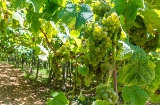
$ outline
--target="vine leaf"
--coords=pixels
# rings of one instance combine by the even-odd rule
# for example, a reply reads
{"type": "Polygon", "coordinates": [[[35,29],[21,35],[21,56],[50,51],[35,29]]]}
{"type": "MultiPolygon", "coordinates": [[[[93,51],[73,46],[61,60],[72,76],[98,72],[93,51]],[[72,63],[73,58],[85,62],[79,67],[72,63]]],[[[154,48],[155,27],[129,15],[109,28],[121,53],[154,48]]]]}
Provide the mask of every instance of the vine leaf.
{"type": "Polygon", "coordinates": [[[79,72],[82,76],[86,76],[89,71],[89,68],[85,66],[79,66],[78,69],[78,74],[79,72]]]}
{"type": "Polygon", "coordinates": [[[54,15],[59,8],[62,8],[59,6],[61,5],[55,2],[58,0],[54,1],[56,0],[48,0],[48,2],[46,2],[46,5],[43,11],[43,13],[42,18],[43,18],[49,21],[49,19],[50,21],[53,15],[54,17],[54,15]]]}
{"type": "Polygon", "coordinates": [[[65,6],[67,7],[60,12],[58,17],[61,18],[61,21],[67,24],[67,25],[72,22],[73,18],[77,17],[76,16],[76,14],[77,10],[76,12],[77,5],[70,2],[65,6]]]}
{"type": "Polygon", "coordinates": [[[47,0],[31,0],[32,3],[34,8],[34,12],[39,12],[39,11],[42,6],[42,4],[47,0]]]}
{"type": "Polygon", "coordinates": [[[132,86],[130,87],[126,86],[124,87],[123,88],[122,93],[122,97],[123,97],[125,104],[127,102],[131,102],[132,105],[145,105],[146,102],[149,97],[147,93],[144,91],[139,88],[141,87],[136,86],[132,86]]]}
{"type": "Polygon", "coordinates": [[[29,5],[28,4],[26,1],[26,0],[11,0],[11,3],[12,5],[15,9],[20,8],[24,8],[29,5]]]}
{"type": "Polygon", "coordinates": [[[80,42],[82,42],[81,39],[78,38],[78,37],[80,34],[80,32],[75,30],[72,30],[70,33],[70,37],[74,39],[78,47],[82,47],[81,46],[82,43],[80,42]]]}
{"type": "Polygon", "coordinates": [[[160,62],[156,62],[155,65],[156,65],[155,70],[155,77],[152,82],[148,85],[147,86],[147,90],[153,93],[155,93],[155,92],[158,88],[160,84],[159,80],[160,82],[160,77],[159,79],[160,75],[160,62]]]}
{"type": "Polygon", "coordinates": [[[150,97],[151,102],[156,104],[159,103],[160,103],[160,95],[159,94],[155,94],[150,97]]]}
{"type": "Polygon", "coordinates": [[[27,17],[26,15],[27,19],[27,21],[31,23],[31,28],[34,32],[38,32],[40,28],[41,24],[39,20],[39,19],[41,16],[41,14],[39,13],[33,12],[33,6],[31,5],[30,4],[29,9],[27,13],[27,17]]]}
{"type": "Polygon", "coordinates": [[[31,28],[36,32],[38,32],[40,28],[41,24],[39,20],[39,19],[41,15],[39,13],[35,13],[35,11],[32,15],[32,19],[31,28]]]}
{"type": "Polygon", "coordinates": [[[85,76],[84,81],[86,86],[89,87],[90,85],[90,83],[92,83],[93,74],[94,73],[90,72],[85,76]]]}
{"type": "Polygon", "coordinates": [[[75,27],[76,29],[81,26],[81,25],[86,23],[86,21],[91,20],[92,20],[93,14],[89,6],[90,5],[85,4],[81,4],[80,7],[80,11],[79,11],[77,16],[76,21],[75,27]]]}
{"type": "Polygon", "coordinates": [[[129,60],[127,65],[123,66],[122,70],[119,73],[119,77],[118,75],[119,81],[120,81],[124,83],[124,85],[130,86],[131,85],[139,85],[143,86],[148,84],[154,79],[155,75],[154,67],[155,67],[154,63],[153,63],[150,61],[148,59],[146,55],[145,51],[137,46],[135,46],[131,45],[132,50],[134,51],[132,56],[130,60],[129,60]]]}
{"type": "Polygon", "coordinates": [[[57,92],[55,92],[50,95],[54,98],[49,98],[47,101],[47,105],[68,105],[69,103],[69,102],[67,98],[63,92],[58,92],[60,93],[57,92]]]}
{"type": "Polygon", "coordinates": [[[81,4],[79,8],[79,11],[77,11],[78,6],[76,6],[78,5],[70,2],[69,2],[64,9],[61,9],[57,10],[57,11],[54,16],[55,16],[53,20],[56,22],[60,20],[62,22],[66,24],[68,24],[66,25],[70,27],[74,26],[76,29],[81,26],[81,25],[86,23],[86,21],[91,20],[92,20],[92,18],[93,14],[89,5],[85,4],[81,4]]]}
{"type": "Polygon", "coordinates": [[[70,33],[70,37],[73,38],[78,38],[78,37],[80,34],[80,32],[75,30],[72,30],[70,33]]]}
{"type": "Polygon", "coordinates": [[[139,10],[138,12],[144,17],[145,25],[146,25],[148,30],[152,30],[157,29],[160,33],[160,24],[159,26],[160,22],[160,18],[158,14],[153,10],[147,9],[143,10],[139,10]],[[151,14],[153,15],[150,15],[151,14]],[[153,29],[150,29],[151,28],[153,29]]]}
{"type": "Polygon", "coordinates": [[[117,58],[117,60],[121,60],[129,58],[131,58],[133,54],[133,51],[131,47],[130,43],[122,41],[120,41],[118,42],[122,44],[122,47],[120,51],[118,51],[117,58]]]}
{"type": "Polygon", "coordinates": [[[143,8],[144,7],[143,4],[143,0],[115,0],[115,6],[114,7],[118,15],[123,15],[125,19],[126,24],[128,24],[132,22],[136,19],[137,11],[139,8],[143,8]]]}

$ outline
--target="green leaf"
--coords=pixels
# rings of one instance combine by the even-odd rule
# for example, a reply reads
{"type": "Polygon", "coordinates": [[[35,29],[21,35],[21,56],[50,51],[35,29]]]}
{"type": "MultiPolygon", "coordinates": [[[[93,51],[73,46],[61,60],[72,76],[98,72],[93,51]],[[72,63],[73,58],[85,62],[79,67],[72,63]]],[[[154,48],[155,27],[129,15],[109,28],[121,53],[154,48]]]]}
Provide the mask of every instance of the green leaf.
{"type": "Polygon", "coordinates": [[[89,71],[89,68],[85,66],[79,66],[78,69],[78,74],[79,72],[82,76],[86,76],[89,71]]]}
{"type": "Polygon", "coordinates": [[[52,97],[54,97],[52,99],[48,99],[47,101],[47,105],[69,105],[69,102],[67,98],[63,92],[58,92],[60,93],[56,92],[54,93],[52,93],[52,97]]]}
{"type": "Polygon", "coordinates": [[[39,20],[40,17],[41,19],[41,14],[39,13],[33,12],[33,6],[31,5],[30,4],[29,9],[27,13],[27,17],[26,15],[27,19],[27,21],[31,23],[31,28],[34,32],[38,32],[40,28],[41,24],[39,20]]]}
{"type": "Polygon", "coordinates": [[[40,28],[41,24],[39,20],[39,19],[41,15],[38,13],[33,13],[32,20],[31,27],[33,31],[38,32],[40,28]]]}
{"type": "Polygon", "coordinates": [[[159,80],[160,82],[160,62],[156,62],[155,65],[156,65],[155,70],[155,77],[151,83],[152,84],[147,85],[147,88],[146,89],[151,92],[154,93],[155,93],[155,92],[158,88],[160,84],[159,80]]]}
{"type": "Polygon", "coordinates": [[[66,7],[60,14],[62,15],[58,17],[62,19],[60,20],[68,25],[71,21],[72,23],[73,18],[75,18],[77,14],[77,10],[76,9],[77,5],[70,2],[66,5],[66,7]]]}
{"type": "Polygon", "coordinates": [[[148,30],[150,30],[157,29],[160,33],[160,24],[159,26],[160,22],[160,17],[159,16],[155,11],[155,10],[146,9],[144,10],[139,10],[139,12],[143,17],[145,22],[145,26],[146,25],[148,30]]]}
{"type": "Polygon", "coordinates": [[[160,94],[155,94],[151,96],[150,99],[151,102],[156,104],[160,103],[160,94]]]}
{"type": "Polygon", "coordinates": [[[129,58],[131,58],[133,54],[134,49],[133,51],[130,44],[130,43],[122,41],[120,41],[118,42],[122,44],[122,47],[120,51],[118,51],[117,58],[117,60],[121,60],[129,58]]]}
{"type": "Polygon", "coordinates": [[[47,0],[31,0],[32,3],[34,7],[34,12],[39,12],[40,8],[42,8],[42,4],[47,0]]]}
{"type": "Polygon", "coordinates": [[[108,101],[106,100],[97,100],[93,102],[92,105],[108,105],[108,101]]]}
{"type": "Polygon", "coordinates": [[[77,28],[81,26],[81,25],[86,23],[86,21],[91,20],[92,20],[93,14],[89,5],[85,4],[81,4],[79,8],[79,11],[77,11],[77,4],[74,4],[70,2],[66,5],[65,9],[58,11],[57,10],[56,19],[53,19],[56,21],[60,19],[62,19],[60,20],[68,25],[66,26],[75,27],[77,30],[77,28]]]}
{"type": "Polygon", "coordinates": [[[91,82],[92,84],[93,73],[91,72],[89,72],[85,77],[84,81],[86,86],[89,87],[90,85],[91,82]]]}
{"type": "Polygon", "coordinates": [[[130,22],[134,21],[136,19],[137,11],[139,8],[144,8],[143,3],[145,1],[141,0],[115,0],[115,6],[114,7],[116,11],[118,14],[119,15],[123,15],[125,17],[126,23],[127,24],[130,22]]]}
{"type": "Polygon", "coordinates": [[[30,5],[29,4],[27,13],[26,18],[29,23],[33,22],[32,21],[32,14],[34,10],[33,5],[30,5]]]}
{"type": "Polygon", "coordinates": [[[146,92],[145,94],[145,91],[141,90],[140,87],[136,86],[130,86],[132,87],[125,86],[123,89],[122,93],[122,97],[123,97],[125,104],[127,102],[131,102],[132,105],[145,105],[145,104],[149,97],[146,92]]]}
{"type": "Polygon", "coordinates": [[[61,8],[60,5],[56,4],[53,0],[46,0],[49,2],[46,2],[46,7],[45,5],[42,17],[47,20],[48,20],[48,21],[52,19],[52,15],[53,17],[54,15],[59,8],[61,8]]]}
{"type": "Polygon", "coordinates": [[[26,2],[26,0],[11,0],[11,5],[12,3],[13,8],[17,9],[18,7],[18,9],[27,7],[29,3],[26,2]]]}
{"type": "Polygon", "coordinates": [[[50,3],[60,6],[64,7],[67,1],[68,0],[50,0],[50,3]]]}
{"type": "Polygon", "coordinates": [[[77,15],[75,27],[76,29],[81,26],[81,25],[86,23],[86,21],[92,20],[93,14],[91,9],[89,5],[85,4],[81,4],[80,7],[80,12],[78,12],[78,15],[77,15]]]}
{"type": "Polygon", "coordinates": [[[42,14],[35,12],[34,13],[33,7],[34,6],[30,5],[28,10],[27,15],[26,17],[28,22],[31,23],[31,28],[34,32],[38,32],[40,28],[41,24],[41,21],[40,23],[39,18],[41,18],[42,14]]]}
{"type": "Polygon", "coordinates": [[[78,96],[78,99],[82,101],[82,102],[85,101],[85,96],[81,94],[78,96]]]}
{"type": "Polygon", "coordinates": [[[81,86],[82,83],[80,82],[82,82],[80,78],[78,77],[74,77],[74,81],[76,82],[78,86],[81,86]]]}
{"type": "Polygon", "coordinates": [[[56,23],[61,19],[64,9],[62,8],[58,8],[52,17],[52,20],[56,23]]]}
{"type": "Polygon", "coordinates": [[[149,84],[154,79],[155,75],[154,67],[155,67],[154,63],[153,63],[150,61],[148,59],[146,55],[145,51],[137,46],[133,46],[133,44],[131,47],[134,52],[130,60],[129,60],[127,65],[123,66],[122,70],[119,71],[119,77],[118,75],[119,81],[120,81],[124,83],[124,85],[129,85],[127,86],[135,85],[139,85],[143,86],[149,84]]]}

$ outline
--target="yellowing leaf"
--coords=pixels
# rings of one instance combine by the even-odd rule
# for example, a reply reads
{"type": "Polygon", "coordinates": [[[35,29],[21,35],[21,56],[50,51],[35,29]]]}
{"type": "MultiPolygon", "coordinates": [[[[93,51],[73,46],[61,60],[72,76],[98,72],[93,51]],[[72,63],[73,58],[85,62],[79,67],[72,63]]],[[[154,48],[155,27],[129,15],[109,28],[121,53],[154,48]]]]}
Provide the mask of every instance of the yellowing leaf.
{"type": "Polygon", "coordinates": [[[2,7],[5,11],[6,9],[6,2],[2,2],[2,7]]]}
{"type": "Polygon", "coordinates": [[[39,33],[39,37],[44,37],[43,33],[39,33]]]}
{"type": "Polygon", "coordinates": [[[75,40],[78,47],[82,46],[81,45],[81,39],[75,38],[73,39],[75,40]]]}
{"type": "Polygon", "coordinates": [[[77,4],[82,1],[80,0],[73,0],[74,3],[77,4]]]}
{"type": "Polygon", "coordinates": [[[73,38],[77,38],[80,34],[81,33],[75,30],[72,30],[70,33],[70,37],[73,38]]]}
{"type": "Polygon", "coordinates": [[[51,39],[48,39],[49,42],[51,42],[51,39]]]}
{"type": "Polygon", "coordinates": [[[72,30],[70,33],[70,37],[74,39],[76,42],[76,43],[78,46],[79,48],[81,45],[81,39],[78,39],[78,37],[80,34],[80,32],[75,30],[72,30]]]}
{"type": "Polygon", "coordinates": [[[120,38],[123,39],[127,38],[127,35],[122,29],[120,38]]]}

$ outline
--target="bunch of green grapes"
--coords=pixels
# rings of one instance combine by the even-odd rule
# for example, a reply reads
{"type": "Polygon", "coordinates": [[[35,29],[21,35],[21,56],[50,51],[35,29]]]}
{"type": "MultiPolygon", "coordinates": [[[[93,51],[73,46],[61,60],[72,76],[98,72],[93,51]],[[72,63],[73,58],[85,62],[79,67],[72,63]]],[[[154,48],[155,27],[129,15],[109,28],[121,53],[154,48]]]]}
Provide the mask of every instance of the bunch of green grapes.
{"type": "Polygon", "coordinates": [[[100,21],[92,22],[88,22],[84,29],[83,30],[82,34],[85,39],[88,39],[87,46],[88,50],[88,55],[89,63],[93,65],[93,66],[97,66],[105,57],[107,52],[107,49],[111,47],[112,42],[112,38],[116,32],[117,32],[120,27],[120,25],[119,18],[115,12],[110,13],[106,12],[104,15],[103,19],[98,20],[100,21]]]}
{"type": "Polygon", "coordinates": [[[99,74],[98,78],[103,80],[103,77],[105,77],[105,80],[108,81],[109,77],[109,73],[111,69],[112,71],[112,65],[110,56],[109,59],[107,56],[107,59],[106,57],[104,61],[100,63],[100,70],[102,71],[97,71],[96,75],[97,74],[99,74]]]}
{"type": "Polygon", "coordinates": [[[103,17],[105,13],[106,12],[111,10],[111,6],[108,4],[110,3],[108,3],[104,0],[98,0],[96,1],[92,4],[93,10],[94,13],[99,16],[103,17]]]}
{"type": "Polygon", "coordinates": [[[88,53],[89,63],[93,65],[94,66],[98,65],[105,56],[107,48],[109,48],[110,47],[112,42],[110,38],[108,37],[108,33],[103,30],[103,26],[99,24],[95,23],[94,26],[92,34],[88,39],[88,47],[89,51],[88,53]]]}
{"type": "Polygon", "coordinates": [[[2,35],[6,35],[7,33],[6,29],[7,31],[6,27],[7,29],[7,24],[5,19],[1,19],[0,22],[0,32],[2,35]]]}
{"type": "Polygon", "coordinates": [[[109,83],[109,85],[105,85],[101,84],[100,85],[96,87],[96,100],[99,100],[97,99],[102,100],[106,100],[108,103],[108,105],[115,105],[117,103],[118,97],[118,96],[109,83]]]}
{"type": "Polygon", "coordinates": [[[147,41],[146,42],[142,47],[143,47],[143,49],[147,52],[154,51],[158,48],[156,47],[160,47],[160,42],[159,44],[160,39],[159,41],[159,35],[153,35],[155,36],[151,39],[147,41]]]}
{"type": "Polygon", "coordinates": [[[87,45],[88,51],[89,49],[88,53],[89,63],[93,65],[93,66],[97,66],[100,62],[104,60],[105,56],[106,56],[107,50],[108,49],[111,47],[112,43],[112,38],[114,35],[118,30],[120,26],[119,18],[115,12],[111,13],[108,17],[103,17],[103,19],[98,21],[94,23],[92,21],[89,25],[88,23],[84,32],[84,38],[87,38],[88,40],[87,45]]]}
{"type": "Polygon", "coordinates": [[[54,55],[58,58],[62,58],[62,63],[64,63],[70,61],[70,50],[64,45],[62,45],[57,52],[58,53],[54,55]]]}
{"type": "Polygon", "coordinates": [[[144,22],[142,17],[138,15],[136,18],[135,23],[128,31],[128,32],[130,35],[130,42],[133,44],[138,46],[142,48],[147,52],[153,51],[156,50],[156,49],[159,45],[159,36],[156,32],[151,34],[147,32],[147,29],[144,22]],[[153,34],[155,35],[152,35],[153,34]]]}
{"type": "Polygon", "coordinates": [[[128,31],[128,32],[130,35],[130,41],[131,43],[140,47],[142,47],[146,42],[148,37],[147,34],[147,29],[144,22],[142,17],[138,15],[136,18],[135,23],[128,31]]]}

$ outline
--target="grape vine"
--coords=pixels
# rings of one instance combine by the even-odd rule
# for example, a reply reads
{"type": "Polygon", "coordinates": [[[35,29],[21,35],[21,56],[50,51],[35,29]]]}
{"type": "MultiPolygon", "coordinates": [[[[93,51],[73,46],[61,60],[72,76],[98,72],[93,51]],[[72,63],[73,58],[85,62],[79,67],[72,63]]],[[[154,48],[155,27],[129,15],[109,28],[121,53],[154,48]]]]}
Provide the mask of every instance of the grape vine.
{"type": "Polygon", "coordinates": [[[41,0],[37,1],[31,0],[0,0],[0,49],[1,47],[0,55],[3,59],[5,58],[9,61],[13,59],[13,63],[19,66],[21,63],[22,67],[30,68],[24,71],[28,73],[28,78],[35,75],[35,79],[37,82],[40,76],[43,80],[47,79],[47,86],[50,86],[53,91],[64,91],[62,92],[56,92],[52,93],[52,98],[47,101],[49,105],[57,102],[64,103],[67,105],[71,104],[90,105],[88,104],[97,105],[117,105],[120,103],[143,105],[148,101],[152,101],[152,95],[155,94],[156,90],[160,84],[156,81],[159,81],[159,66],[160,34],[160,21],[159,4],[158,0],[152,0],[151,2],[148,0],[41,0]],[[43,77],[40,69],[46,69],[46,75],[43,77]],[[61,96],[65,100],[59,100],[61,96]],[[136,93],[133,95],[130,93],[136,93]]]}

